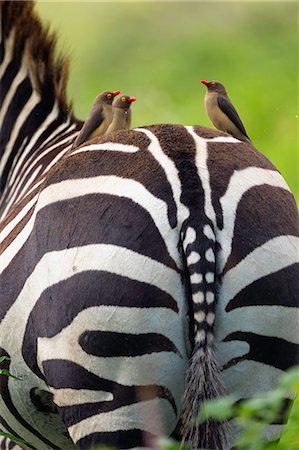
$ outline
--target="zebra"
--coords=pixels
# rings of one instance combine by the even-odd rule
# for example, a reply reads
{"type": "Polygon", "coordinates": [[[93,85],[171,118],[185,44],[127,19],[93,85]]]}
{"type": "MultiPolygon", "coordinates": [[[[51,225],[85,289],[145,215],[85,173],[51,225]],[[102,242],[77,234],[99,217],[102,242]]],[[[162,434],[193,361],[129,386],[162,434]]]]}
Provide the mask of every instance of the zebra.
{"type": "MultiPolygon", "coordinates": [[[[234,444],[236,430],[224,423],[195,424],[198,410],[204,400],[217,397],[223,392],[234,393],[237,399],[251,398],[274,387],[281,373],[299,362],[298,309],[298,214],[295,201],[284,179],[271,162],[253,147],[223,133],[199,126],[161,124],[120,131],[92,140],[78,148],[70,148],[82,125],[74,116],[65,94],[68,66],[67,59],[54,60],[55,39],[41,23],[31,2],[1,2],[2,22],[0,79],[1,87],[1,303],[0,342],[1,355],[10,358],[1,365],[21,380],[1,376],[0,429],[23,440],[24,444],[16,444],[6,436],[1,439],[1,449],[88,449],[103,443],[123,449],[152,449],[158,436],[170,436],[190,442],[191,448],[230,449],[234,444]]],[[[279,436],[282,424],[270,424],[267,432],[271,440],[279,436]]]]}

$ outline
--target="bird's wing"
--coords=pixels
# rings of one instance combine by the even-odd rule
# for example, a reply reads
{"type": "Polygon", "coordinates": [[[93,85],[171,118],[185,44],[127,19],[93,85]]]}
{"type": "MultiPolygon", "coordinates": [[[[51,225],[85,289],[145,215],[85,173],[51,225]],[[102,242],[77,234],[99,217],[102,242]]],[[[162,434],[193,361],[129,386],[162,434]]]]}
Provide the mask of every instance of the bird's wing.
{"type": "Polygon", "coordinates": [[[217,96],[218,104],[223,113],[227,115],[227,116],[234,124],[243,134],[245,136],[250,140],[247,134],[243,124],[237,112],[234,107],[230,101],[227,97],[220,94],[220,95],[217,96]]]}
{"type": "Polygon", "coordinates": [[[103,107],[102,105],[96,105],[92,110],[89,116],[85,122],[81,130],[74,143],[74,146],[78,146],[87,140],[88,138],[95,129],[98,128],[103,121],[104,120],[103,107]]]}

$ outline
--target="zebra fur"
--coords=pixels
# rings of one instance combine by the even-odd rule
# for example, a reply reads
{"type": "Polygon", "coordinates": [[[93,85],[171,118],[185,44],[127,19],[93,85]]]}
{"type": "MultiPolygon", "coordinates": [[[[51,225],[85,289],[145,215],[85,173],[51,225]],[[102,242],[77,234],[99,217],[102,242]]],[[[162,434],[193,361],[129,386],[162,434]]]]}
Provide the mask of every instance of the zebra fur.
{"type": "MultiPolygon", "coordinates": [[[[12,379],[0,378],[1,429],[27,441],[24,449],[49,450],[88,449],[101,443],[123,448],[153,448],[158,436],[174,434],[193,448],[228,449],[234,445],[234,437],[229,425],[210,422],[197,426],[196,419],[203,400],[215,398],[225,390],[240,399],[257,395],[274,387],[280,374],[298,362],[298,214],[294,200],[284,180],[272,164],[254,148],[222,133],[197,126],[157,125],[113,133],[72,150],[71,146],[82,124],[74,118],[65,96],[67,64],[64,59],[54,63],[54,39],[40,23],[30,2],[0,2],[3,20],[1,47],[2,124],[1,153],[2,184],[1,263],[0,340],[1,354],[11,357],[5,367],[23,380],[19,384],[12,379]],[[12,115],[10,105],[19,113],[12,115]]],[[[282,425],[270,424],[268,438],[273,438],[282,425]]],[[[21,448],[4,437],[1,448],[21,448]]]]}

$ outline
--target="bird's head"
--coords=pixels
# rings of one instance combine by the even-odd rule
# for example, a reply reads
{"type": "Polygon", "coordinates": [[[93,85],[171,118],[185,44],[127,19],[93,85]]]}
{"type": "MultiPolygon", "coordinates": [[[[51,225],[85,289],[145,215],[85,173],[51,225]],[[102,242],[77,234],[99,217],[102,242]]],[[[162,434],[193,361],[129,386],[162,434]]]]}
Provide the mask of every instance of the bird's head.
{"type": "Polygon", "coordinates": [[[226,96],[226,91],[224,86],[219,82],[214,80],[212,81],[200,80],[202,84],[204,84],[209,92],[215,92],[221,94],[225,94],[226,96]]]}
{"type": "Polygon", "coordinates": [[[111,105],[114,99],[120,92],[119,90],[115,91],[107,91],[103,92],[96,97],[96,103],[102,104],[106,104],[111,105]]]}
{"type": "Polygon", "coordinates": [[[132,102],[136,101],[136,99],[135,97],[131,97],[126,95],[122,95],[122,96],[114,100],[113,105],[114,108],[118,108],[121,109],[126,110],[130,108],[132,102]]]}

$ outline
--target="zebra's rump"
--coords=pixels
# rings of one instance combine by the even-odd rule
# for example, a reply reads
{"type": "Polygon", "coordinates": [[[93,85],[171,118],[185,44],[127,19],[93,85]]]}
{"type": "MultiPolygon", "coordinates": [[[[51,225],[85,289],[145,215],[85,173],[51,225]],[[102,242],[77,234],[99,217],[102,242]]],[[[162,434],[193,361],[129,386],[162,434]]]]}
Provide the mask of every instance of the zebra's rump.
{"type": "Polygon", "coordinates": [[[1,314],[0,336],[3,354],[10,356],[9,369],[24,381],[1,380],[3,426],[26,440],[36,449],[75,448],[87,449],[96,444],[105,443],[121,448],[150,447],[155,436],[171,434],[176,428],[181,414],[187,364],[193,344],[193,325],[199,334],[209,329],[215,336],[214,348],[226,392],[235,392],[240,398],[249,397],[275,386],[279,373],[298,362],[298,217],[294,200],[283,179],[270,162],[251,146],[205,128],[176,125],[157,125],[151,127],[114,133],[67,153],[49,172],[35,194],[30,209],[20,217],[20,208],[11,213],[11,227],[4,233],[1,314]]]}

